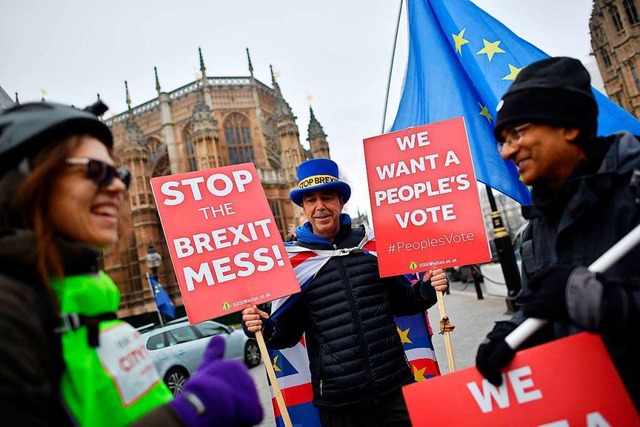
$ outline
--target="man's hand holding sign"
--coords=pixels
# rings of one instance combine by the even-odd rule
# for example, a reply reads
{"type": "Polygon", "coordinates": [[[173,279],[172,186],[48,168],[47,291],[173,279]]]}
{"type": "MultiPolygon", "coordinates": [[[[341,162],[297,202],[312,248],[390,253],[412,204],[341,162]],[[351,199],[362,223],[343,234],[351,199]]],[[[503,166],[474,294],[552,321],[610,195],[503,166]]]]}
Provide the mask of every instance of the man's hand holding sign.
{"type": "Polygon", "coordinates": [[[297,425],[318,425],[300,414],[312,408],[319,417],[322,425],[411,425],[400,387],[414,381],[434,366],[425,313],[437,300],[435,289],[446,290],[446,276],[442,269],[433,269],[420,281],[403,276],[380,278],[377,255],[378,251],[373,230],[364,225],[354,226],[343,208],[351,196],[351,187],[340,178],[338,165],[330,159],[318,158],[305,161],[297,168],[298,186],[290,192],[291,201],[303,209],[306,221],[295,229],[295,240],[285,246],[302,290],[288,299],[274,301],[269,315],[253,306],[243,309],[243,323],[248,334],[260,331],[271,349],[282,351],[273,355],[273,362],[280,371],[279,379],[292,405],[297,425]],[[411,329],[415,343],[407,339],[411,329]]]}
{"type": "Polygon", "coordinates": [[[632,403],[624,388],[600,338],[592,334],[584,333],[519,352],[513,362],[502,373],[501,386],[494,386],[474,368],[468,368],[423,382],[407,386],[403,389],[413,424],[417,426],[433,425],[452,426],[563,426],[567,427],[582,426],[638,426],[638,418],[632,403]],[[437,405],[425,410],[425,402],[437,401],[443,396],[456,396],[445,405],[437,405]],[[560,374],[563,380],[558,380],[560,374]]]}
{"type": "Polygon", "coordinates": [[[151,182],[175,271],[190,322],[194,323],[240,310],[251,304],[261,304],[298,291],[299,287],[285,253],[279,233],[253,164],[247,163],[222,168],[154,178],[151,182]]]}
{"type": "MultiPolygon", "coordinates": [[[[489,249],[463,119],[459,118],[366,139],[364,143],[373,219],[377,234],[380,274],[386,276],[486,262],[490,259],[489,249]]],[[[444,335],[450,370],[456,370],[449,334],[453,328],[446,313],[441,292],[437,292],[441,317],[441,331],[444,335]]]]}
{"type": "MultiPolygon", "coordinates": [[[[253,304],[261,304],[299,291],[299,286],[289,260],[286,256],[280,235],[253,164],[248,163],[215,169],[154,178],[151,182],[159,213],[183,300],[190,322],[194,323],[238,311],[253,304]]],[[[269,357],[262,336],[258,333],[257,340],[264,357],[269,357]]],[[[276,377],[271,364],[265,364],[273,385],[276,377]]],[[[282,411],[286,413],[280,390],[275,391],[282,411]]]]}

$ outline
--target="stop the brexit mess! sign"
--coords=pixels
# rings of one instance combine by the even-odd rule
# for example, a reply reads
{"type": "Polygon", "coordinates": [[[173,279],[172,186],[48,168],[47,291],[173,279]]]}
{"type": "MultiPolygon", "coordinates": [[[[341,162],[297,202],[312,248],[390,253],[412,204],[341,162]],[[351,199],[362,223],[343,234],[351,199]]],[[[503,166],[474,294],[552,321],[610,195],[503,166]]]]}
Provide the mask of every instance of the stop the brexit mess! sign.
{"type": "Polygon", "coordinates": [[[403,391],[413,426],[450,426],[469,427],[486,426],[499,427],[522,426],[571,427],[640,426],[640,418],[599,336],[585,332],[517,353],[512,363],[503,370],[503,384],[498,387],[492,385],[473,367],[404,387],[403,391]]]}
{"type": "Polygon", "coordinates": [[[299,286],[288,258],[285,252],[279,232],[253,164],[246,163],[226,167],[153,178],[151,184],[176,275],[189,320],[193,323],[238,311],[252,304],[261,304],[299,291],[299,286]]]}
{"type": "Polygon", "coordinates": [[[376,235],[380,273],[382,277],[433,269],[486,262],[491,259],[463,118],[457,118],[369,138],[364,140],[365,157],[373,219],[376,235]]]}

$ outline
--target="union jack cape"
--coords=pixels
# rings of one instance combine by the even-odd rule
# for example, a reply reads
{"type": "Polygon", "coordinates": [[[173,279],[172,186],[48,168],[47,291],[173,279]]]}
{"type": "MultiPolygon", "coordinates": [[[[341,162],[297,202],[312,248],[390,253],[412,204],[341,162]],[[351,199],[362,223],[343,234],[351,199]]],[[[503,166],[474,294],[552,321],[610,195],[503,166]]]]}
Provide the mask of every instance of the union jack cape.
{"type": "MultiPolygon", "coordinates": [[[[279,350],[269,349],[269,355],[276,374],[276,378],[286,404],[293,425],[308,427],[320,427],[317,410],[312,403],[313,395],[304,335],[295,347],[279,350]]],[[[426,312],[411,316],[395,317],[397,327],[416,380],[421,381],[440,374],[431,339],[432,334],[426,312]]],[[[332,256],[345,256],[357,248],[377,257],[373,230],[366,228],[366,234],[358,246],[353,248],[333,250],[311,250],[292,243],[286,243],[285,248],[295,272],[302,291],[312,281],[317,273],[332,256]]],[[[276,319],[301,295],[298,294],[272,301],[271,316],[276,319]]],[[[273,406],[277,426],[284,426],[274,395],[271,389],[273,406]]],[[[406,275],[408,281],[414,283],[422,276],[416,275],[406,275]]]]}

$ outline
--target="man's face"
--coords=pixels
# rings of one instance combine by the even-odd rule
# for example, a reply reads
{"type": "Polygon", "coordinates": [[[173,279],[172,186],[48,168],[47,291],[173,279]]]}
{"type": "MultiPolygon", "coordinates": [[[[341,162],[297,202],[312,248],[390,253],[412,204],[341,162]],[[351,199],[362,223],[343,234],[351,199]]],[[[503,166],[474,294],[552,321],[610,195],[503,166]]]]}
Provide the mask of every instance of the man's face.
{"type": "Polygon", "coordinates": [[[314,234],[332,240],[339,230],[340,226],[339,216],[343,206],[342,198],[334,191],[315,191],[304,195],[302,202],[305,215],[310,223],[314,234]]]}
{"type": "Polygon", "coordinates": [[[552,188],[559,188],[568,178],[576,166],[585,156],[581,147],[574,142],[579,133],[579,129],[569,129],[535,123],[525,127],[520,133],[520,139],[511,139],[510,130],[518,127],[521,122],[505,128],[502,133],[502,137],[508,141],[501,148],[501,155],[503,159],[510,160],[517,166],[523,182],[528,185],[533,185],[543,183],[552,188]]]}

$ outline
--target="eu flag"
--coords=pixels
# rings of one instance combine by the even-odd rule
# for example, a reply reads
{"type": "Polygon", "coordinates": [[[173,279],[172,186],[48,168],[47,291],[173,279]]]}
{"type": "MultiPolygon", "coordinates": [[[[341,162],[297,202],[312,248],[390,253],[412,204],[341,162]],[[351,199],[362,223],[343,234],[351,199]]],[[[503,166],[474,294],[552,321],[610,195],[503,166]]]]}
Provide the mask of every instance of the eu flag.
{"type": "Polygon", "coordinates": [[[175,318],[175,307],[167,292],[166,292],[160,283],[151,276],[147,275],[159,312],[164,314],[171,318],[175,318]]]}
{"type": "MultiPolygon", "coordinates": [[[[530,195],[513,164],[502,160],[496,148],[496,142],[492,134],[497,104],[520,70],[529,63],[548,57],[544,52],[517,36],[505,26],[468,0],[408,0],[409,42],[409,57],[401,100],[391,131],[462,116],[465,121],[477,179],[523,204],[530,204],[530,195]]],[[[623,130],[640,135],[640,122],[595,89],[594,93],[599,109],[598,129],[601,135],[623,130]]]]}

